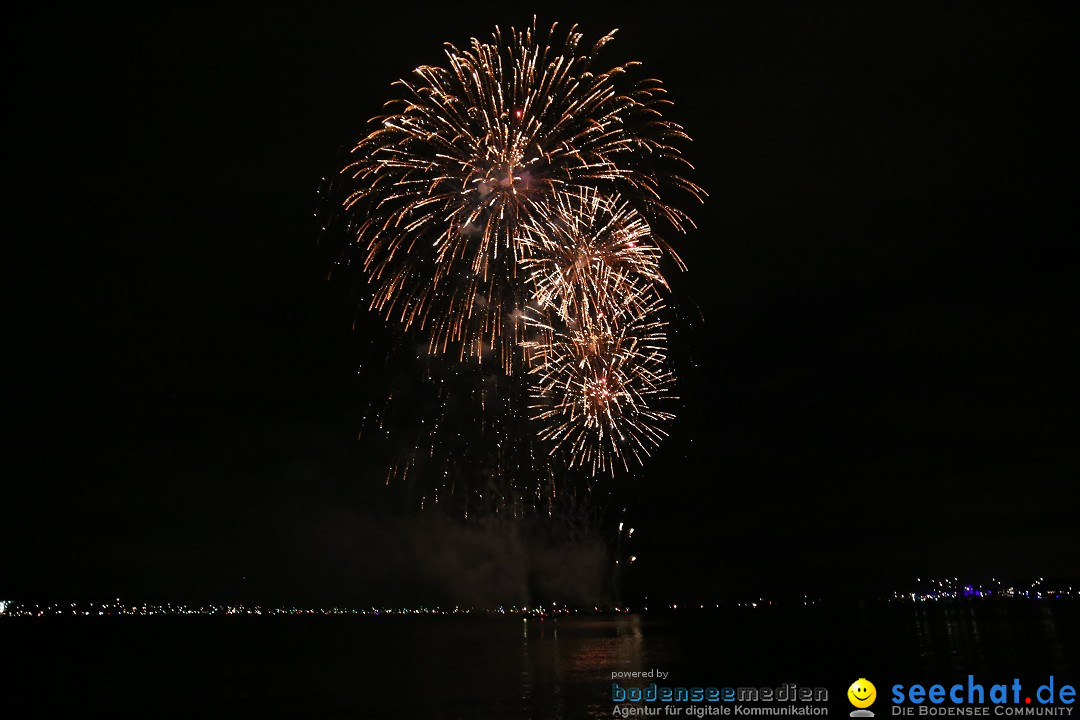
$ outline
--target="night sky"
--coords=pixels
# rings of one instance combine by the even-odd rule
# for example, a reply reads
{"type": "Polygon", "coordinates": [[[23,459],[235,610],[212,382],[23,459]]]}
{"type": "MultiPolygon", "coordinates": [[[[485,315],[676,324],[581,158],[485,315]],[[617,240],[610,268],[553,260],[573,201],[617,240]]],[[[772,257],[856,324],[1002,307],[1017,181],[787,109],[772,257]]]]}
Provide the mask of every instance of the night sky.
{"type": "Polygon", "coordinates": [[[353,287],[327,279],[333,254],[319,240],[317,188],[392,93],[389,84],[419,64],[440,62],[441,43],[485,36],[496,26],[579,22],[588,40],[619,27],[604,63],[637,59],[671,91],[673,118],[695,139],[685,151],[710,196],[704,206],[684,205],[700,226],[677,245],[690,270],[671,279],[682,325],[674,350],[683,401],[672,437],[648,465],[621,486],[640,559],[627,586],[635,597],[709,599],[756,591],[878,590],[927,576],[1080,577],[1077,477],[1077,285],[1075,199],[1075,23],[1065,4],[937,3],[921,6],[804,3],[547,5],[508,3],[387,4],[373,15],[356,3],[338,10],[266,8],[205,12],[174,6],[40,14],[9,26],[8,137],[11,232],[6,389],[8,463],[0,501],[0,598],[31,601],[82,597],[347,602],[455,596],[451,575],[471,581],[466,530],[446,529],[441,569],[411,567],[434,524],[394,509],[381,485],[386,463],[355,442],[363,410],[380,380],[356,369],[387,334],[381,324],[356,315],[353,287]]]}

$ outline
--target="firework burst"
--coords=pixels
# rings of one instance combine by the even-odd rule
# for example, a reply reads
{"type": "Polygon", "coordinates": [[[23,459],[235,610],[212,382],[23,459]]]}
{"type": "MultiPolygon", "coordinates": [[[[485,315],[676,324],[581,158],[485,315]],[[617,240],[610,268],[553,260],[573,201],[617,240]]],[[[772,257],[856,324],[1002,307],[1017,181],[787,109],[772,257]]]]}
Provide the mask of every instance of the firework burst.
{"type": "Polygon", "coordinates": [[[661,249],[655,243],[649,223],[623,199],[607,197],[592,189],[558,195],[548,216],[542,224],[530,223],[525,229],[530,246],[537,248],[535,254],[520,263],[528,274],[532,298],[538,307],[552,310],[566,322],[614,310],[640,314],[647,309],[633,304],[651,297],[631,287],[643,282],[666,289],[667,283],[660,270],[661,249]]]}
{"type": "Polygon", "coordinates": [[[613,474],[617,464],[628,468],[631,457],[639,465],[667,435],[663,427],[674,415],[659,408],[673,398],[673,375],[667,368],[665,323],[658,318],[663,302],[650,285],[627,283],[622,287],[622,304],[594,314],[577,317],[565,325],[531,316],[528,323],[537,331],[538,339],[524,343],[529,352],[533,417],[542,426],[538,436],[552,445],[551,453],[563,452],[570,466],[613,474]]]}
{"type": "Polygon", "coordinates": [[[358,267],[367,283],[369,308],[424,345],[405,354],[425,369],[426,404],[413,386],[370,416],[380,435],[392,425],[404,454],[387,475],[419,491],[421,505],[455,497],[468,508],[491,507],[516,514],[519,506],[552,507],[571,478],[641,462],[664,438],[674,379],[667,363],[663,294],[669,287],[660,267],[666,255],[681,269],[683,264],[663,234],[686,232],[693,223],[667,196],[676,188],[701,201],[706,193],[682,175],[689,167],[679,147],[690,138],[661,112],[668,103],[659,80],[628,80],[637,63],[598,68],[598,54],[614,37],[610,32],[589,46],[578,31],[540,33],[533,27],[446,47],[443,65],[418,67],[351,152],[333,189],[347,230],[342,262],[358,267]]]}
{"type": "MultiPolygon", "coordinates": [[[[524,265],[552,256],[550,238],[542,239],[536,232],[559,214],[563,198],[596,198],[588,193],[619,194],[641,217],[640,223],[662,224],[680,233],[693,225],[685,214],[662,198],[665,187],[679,187],[700,200],[705,192],[679,174],[689,166],[677,146],[688,138],[679,125],[663,119],[664,91],[658,80],[644,80],[625,88],[623,76],[636,62],[595,71],[596,55],[614,36],[610,32],[589,48],[582,48],[583,36],[572,27],[560,44],[554,28],[543,38],[534,27],[505,36],[497,29],[488,43],[474,38],[466,49],[446,46],[446,66],[419,66],[410,80],[398,81],[404,97],[387,104],[387,113],[373,120],[376,127],[356,145],[343,172],[349,183],[346,207],[360,263],[372,289],[371,308],[409,328],[419,328],[432,352],[479,358],[495,352],[507,372],[512,372],[521,356],[520,340],[526,306],[532,299],[524,265]]],[[[620,270],[614,268],[612,281],[621,282],[620,270]]]]}

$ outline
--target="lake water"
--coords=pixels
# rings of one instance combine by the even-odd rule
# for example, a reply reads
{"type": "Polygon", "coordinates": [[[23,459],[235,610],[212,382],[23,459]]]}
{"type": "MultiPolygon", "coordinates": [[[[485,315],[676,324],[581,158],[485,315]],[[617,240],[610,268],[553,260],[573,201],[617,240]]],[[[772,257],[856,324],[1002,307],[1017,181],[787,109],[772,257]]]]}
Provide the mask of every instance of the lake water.
{"type": "MultiPolygon", "coordinates": [[[[829,693],[829,716],[847,717],[846,689],[856,678],[869,678],[878,686],[878,718],[887,717],[889,689],[894,683],[947,683],[974,675],[983,684],[1010,683],[1015,676],[1032,689],[1053,674],[1057,683],[1079,684],[1080,606],[1065,602],[989,604],[745,610],[564,617],[556,621],[500,617],[171,617],[5,618],[0,621],[0,689],[8,709],[28,703],[82,717],[215,717],[571,720],[612,716],[612,672],[660,670],[671,674],[664,683],[675,686],[825,687],[829,693]]],[[[624,685],[646,685],[650,680],[619,680],[624,685]]]]}

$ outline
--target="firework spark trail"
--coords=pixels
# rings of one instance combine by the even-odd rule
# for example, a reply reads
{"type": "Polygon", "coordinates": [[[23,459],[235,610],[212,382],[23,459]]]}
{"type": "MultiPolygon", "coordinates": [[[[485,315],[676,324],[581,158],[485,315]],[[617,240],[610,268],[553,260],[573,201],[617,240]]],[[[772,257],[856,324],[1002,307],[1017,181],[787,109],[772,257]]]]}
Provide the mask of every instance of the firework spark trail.
{"type": "Polygon", "coordinates": [[[394,496],[410,506],[432,509],[438,506],[460,517],[519,517],[538,512],[549,516],[561,511],[585,485],[542,448],[529,415],[527,389],[521,375],[507,376],[491,361],[486,367],[426,354],[409,334],[397,334],[399,342],[377,377],[387,390],[380,400],[369,405],[362,421],[366,449],[373,454],[381,453],[382,441],[392,435],[392,452],[382,484],[394,487],[394,496]]]}
{"type": "Polygon", "coordinates": [[[677,146],[688,138],[680,126],[664,119],[659,109],[668,103],[659,80],[644,80],[623,91],[621,78],[637,62],[595,72],[596,55],[614,36],[609,32],[587,50],[581,50],[582,35],[572,27],[558,50],[554,26],[544,39],[534,27],[504,35],[497,29],[488,43],[474,38],[466,49],[446,45],[447,67],[417,67],[413,79],[398,81],[405,97],[388,103],[388,113],[373,120],[378,126],[356,145],[344,172],[352,181],[347,203],[364,271],[373,287],[371,308],[407,327],[419,327],[433,352],[456,352],[459,358],[496,352],[507,372],[513,372],[520,356],[522,313],[530,300],[521,267],[540,253],[536,234],[526,230],[547,224],[562,195],[598,190],[620,194],[650,223],[662,222],[680,233],[693,226],[687,215],[661,198],[664,186],[679,187],[700,200],[705,192],[679,174],[689,166],[677,146]]]}

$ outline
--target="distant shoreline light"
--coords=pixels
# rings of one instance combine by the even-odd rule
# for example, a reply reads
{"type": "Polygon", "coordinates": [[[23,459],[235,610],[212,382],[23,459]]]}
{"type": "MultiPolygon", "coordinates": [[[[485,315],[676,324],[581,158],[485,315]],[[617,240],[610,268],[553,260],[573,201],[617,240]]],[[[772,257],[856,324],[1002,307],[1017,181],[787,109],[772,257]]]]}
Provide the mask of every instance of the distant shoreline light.
{"type": "MultiPolygon", "coordinates": [[[[534,606],[507,605],[490,608],[454,606],[382,607],[352,608],[336,606],[326,608],[298,607],[269,607],[239,604],[131,603],[117,599],[111,602],[24,604],[9,600],[0,600],[0,617],[29,617],[200,616],[345,616],[372,617],[421,616],[512,616],[543,621],[561,616],[663,611],[750,610],[778,609],[827,605],[830,601],[807,595],[770,599],[763,596],[750,599],[703,603],[699,601],[630,606],[599,606],[579,608],[561,604],[534,606]]],[[[942,602],[1031,601],[1080,600],[1080,587],[1069,584],[1048,587],[1042,577],[1026,584],[1006,584],[995,579],[988,583],[961,582],[956,577],[940,580],[917,580],[918,589],[898,591],[877,598],[887,604],[909,604],[942,602]]]]}

